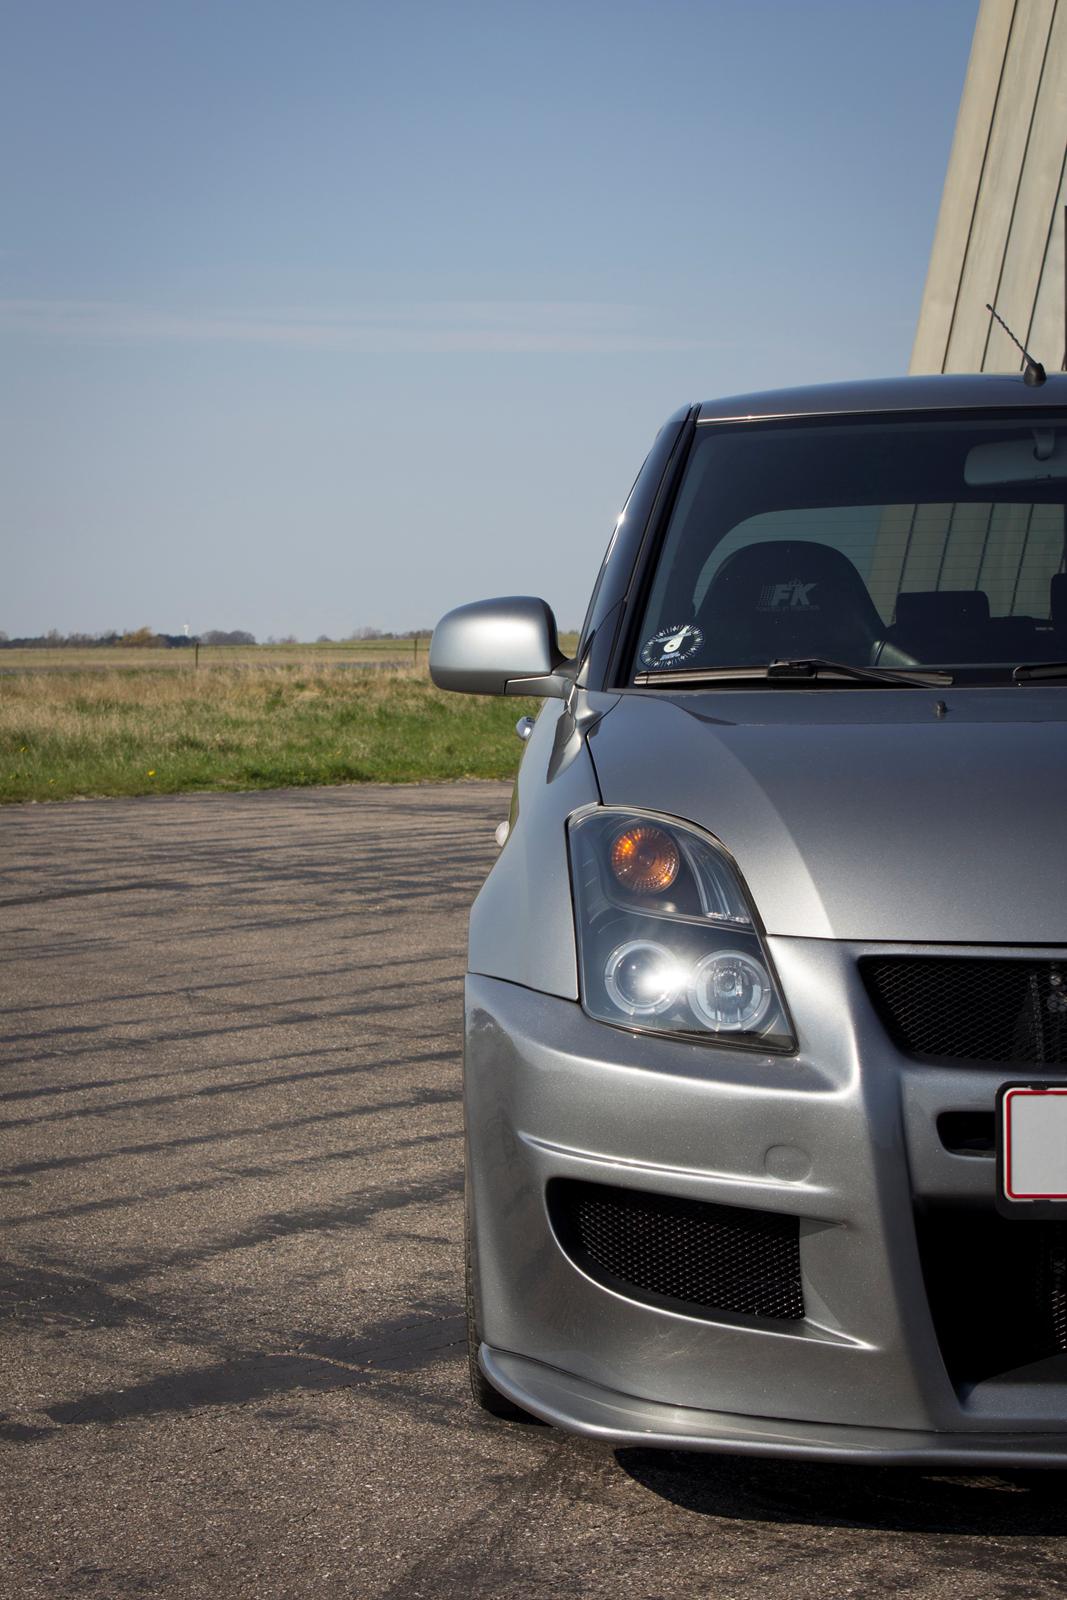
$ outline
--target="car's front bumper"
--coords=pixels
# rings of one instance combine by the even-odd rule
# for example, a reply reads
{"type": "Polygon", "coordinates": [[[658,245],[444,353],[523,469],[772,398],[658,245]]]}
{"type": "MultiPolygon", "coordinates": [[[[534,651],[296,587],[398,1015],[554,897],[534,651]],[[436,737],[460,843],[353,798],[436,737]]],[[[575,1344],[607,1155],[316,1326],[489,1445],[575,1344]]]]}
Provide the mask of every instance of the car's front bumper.
{"type": "Polygon", "coordinates": [[[480,1355],[481,1368],[499,1391],[545,1422],[617,1446],[645,1446],[832,1461],[853,1460],[889,1465],[968,1466],[1028,1468],[1067,1466],[1067,1433],[944,1432],[783,1420],[659,1404],[618,1393],[523,1357],[482,1345],[480,1355]]]}
{"type": "Polygon", "coordinates": [[[492,979],[468,978],[466,1088],[475,1269],[485,1372],[500,1389],[546,1421],[621,1442],[899,1460],[1067,1465],[1067,1356],[970,1383],[949,1373],[932,1316],[917,1240],[916,1217],[933,1205],[978,1213],[993,1202],[994,1162],[946,1150],[936,1130],[939,1112],[990,1112],[1003,1072],[910,1063],[896,1053],[870,1008],[856,965],[859,949],[826,941],[772,940],[772,953],[804,1045],[800,1056],[785,1058],[636,1035],[592,1022],[576,1004],[492,979]],[[684,1313],[639,1301],[593,1280],[563,1248],[552,1225],[545,1195],[557,1177],[798,1217],[805,1317],[789,1324],[741,1316],[684,1313]]]}

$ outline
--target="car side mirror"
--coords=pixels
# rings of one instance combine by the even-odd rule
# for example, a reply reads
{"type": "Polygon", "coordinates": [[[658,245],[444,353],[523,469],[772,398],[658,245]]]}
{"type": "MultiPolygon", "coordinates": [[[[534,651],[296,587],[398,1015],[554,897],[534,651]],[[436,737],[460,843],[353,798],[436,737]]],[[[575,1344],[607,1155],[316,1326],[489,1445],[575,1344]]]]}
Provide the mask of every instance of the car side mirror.
{"type": "Polygon", "coordinates": [[[573,666],[559,650],[557,624],[546,601],[524,595],[477,602],[450,611],[437,625],[430,644],[429,663],[432,681],[440,688],[463,693],[502,695],[509,694],[564,698],[573,683],[573,666]]]}

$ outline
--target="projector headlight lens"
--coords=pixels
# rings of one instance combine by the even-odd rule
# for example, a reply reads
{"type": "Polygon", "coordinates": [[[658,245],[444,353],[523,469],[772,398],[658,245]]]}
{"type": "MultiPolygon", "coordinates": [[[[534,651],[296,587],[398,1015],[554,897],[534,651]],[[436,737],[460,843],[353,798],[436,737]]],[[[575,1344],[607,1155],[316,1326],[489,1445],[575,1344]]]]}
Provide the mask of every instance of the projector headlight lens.
{"type": "Polygon", "coordinates": [[[622,1011],[632,1016],[653,1016],[667,1010],[676,1000],[684,978],[670,952],[662,946],[651,941],[631,940],[617,947],[608,958],[604,974],[605,988],[613,1003],[622,1011]]]}
{"type": "Polygon", "coordinates": [[[713,1042],[787,1052],[795,1050],[791,1024],[754,913],[736,868],[721,847],[699,830],[667,818],[603,807],[573,816],[568,829],[580,963],[582,1005],[590,1016],[616,1025],[713,1042]]]}
{"type": "Polygon", "coordinates": [[[704,957],[698,962],[688,986],[688,1000],[695,1014],[714,1030],[726,1032],[751,1031],[757,1028],[766,1015],[773,997],[769,975],[759,962],[737,951],[718,951],[704,957]]]}

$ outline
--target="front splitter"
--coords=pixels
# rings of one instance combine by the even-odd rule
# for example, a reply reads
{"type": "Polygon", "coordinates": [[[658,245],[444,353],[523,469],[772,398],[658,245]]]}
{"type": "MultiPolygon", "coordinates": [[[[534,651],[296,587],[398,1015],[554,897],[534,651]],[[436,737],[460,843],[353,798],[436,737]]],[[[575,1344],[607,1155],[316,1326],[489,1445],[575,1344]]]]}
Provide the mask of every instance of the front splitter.
{"type": "Polygon", "coordinates": [[[1067,1434],[1060,1432],[937,1433],[755,1417],[672,1406],[619,1393],[528,1358],[481,1345],[479,1356],[481,1368],[494,1387],[520,1407],[553,1426],[614,1445],[698,1450],[782,1458],[865,1461],[873,1465],[918,1465],[956,1467],[1067,1468],[1067,1434]]]}

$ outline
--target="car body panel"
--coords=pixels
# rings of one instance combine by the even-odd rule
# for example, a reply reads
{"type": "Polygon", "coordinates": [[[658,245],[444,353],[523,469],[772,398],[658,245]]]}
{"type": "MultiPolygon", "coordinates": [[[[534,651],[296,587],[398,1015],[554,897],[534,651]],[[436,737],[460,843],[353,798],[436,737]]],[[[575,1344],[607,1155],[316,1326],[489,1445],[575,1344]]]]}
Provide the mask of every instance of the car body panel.
{"type": "Polygon", "coordinates": [[[734,855],[767,931],[789,936],[961,943],[1067,943],[1067,849],[1063,848],[1067,778],[1067,701],[1063,688],[1030,685],[941,692],[928,691],[839,687],[707,693],[625,693],[589,741],[605,804],[656,810],[703,826],[734,855]],[[960,805],[968,800],[967,827],[960,827],[960,805]]]}
{"type": "Polygon", "coordinates": [[[726,1452],[738,1455],[922,1467],[1031,1469],[1067,1466],[1067,1433],[959,1433],[802,1422],[667,1406],[608,1390],[548,1366],[482,1345],[480,1363],[491,1382],[516,1403],[544,1421],[618,1447],[635,1446],[726,1452]]]}
{"type": "Polygon", "coordinates": [[[970,1207],[992,1200],[995,1162],[954,1154],[928,1135],[940,1106],[991,1102],[1003,1073],[955,1068],[939,1080],[900,1058],[876,1022],[858,976],[857,959],[875,950],[831,941],[773,939],[769,948],[794,1005],[800,1047],[797,1057],[784,1059],[638,1035],[592,1022],[576,1004],[482,977],[467,979],[466,1107],[481,1300],[481,1330],[486,1346],[544,1364],[602,1388],[662,1405],[813,1423],[969,1434],[1000,1427],[1015,1432],[1067,1432],[1067,1356],[1006,1382],[988,1380],[958,1391],[949,1379],[927,1305],[913,1219],[916,1196],[933,1194],[970,1207]],[[590,1279],[560,1246],[545,1204],[546,1185],[561,1176],[797,1216],[807,1312],[803,1324],[773,1325],[742,1316],[688,1316],[629,1299],[590,1279]]]}
{"type": "Polygon", "coordinates": [[[1067,402],[1067,375],[1050,373],[1044,385],[1027,386],[1019,374],[974,374],[961,373],[830,383],[717,398],[700,404],[697,416],[698,425],[717,422],[810,416],[861,415],[932,410],[1035,409],[1061,407],[1067,402]]]}
{"type": "MultiPolygon", "coordinates": [[[[507,841],[472,907],[469,931],[469,971],[525,984],[547,993],[578,999],[577,959],[564,818],[572,811],[600,800],[584,729],[580,731],[568,708],[557,701],[546,701],[529,738],[520,769],[507,841]]],[[[615,702],[607,697],[593,697],[608,706],[615,702]]]]}

